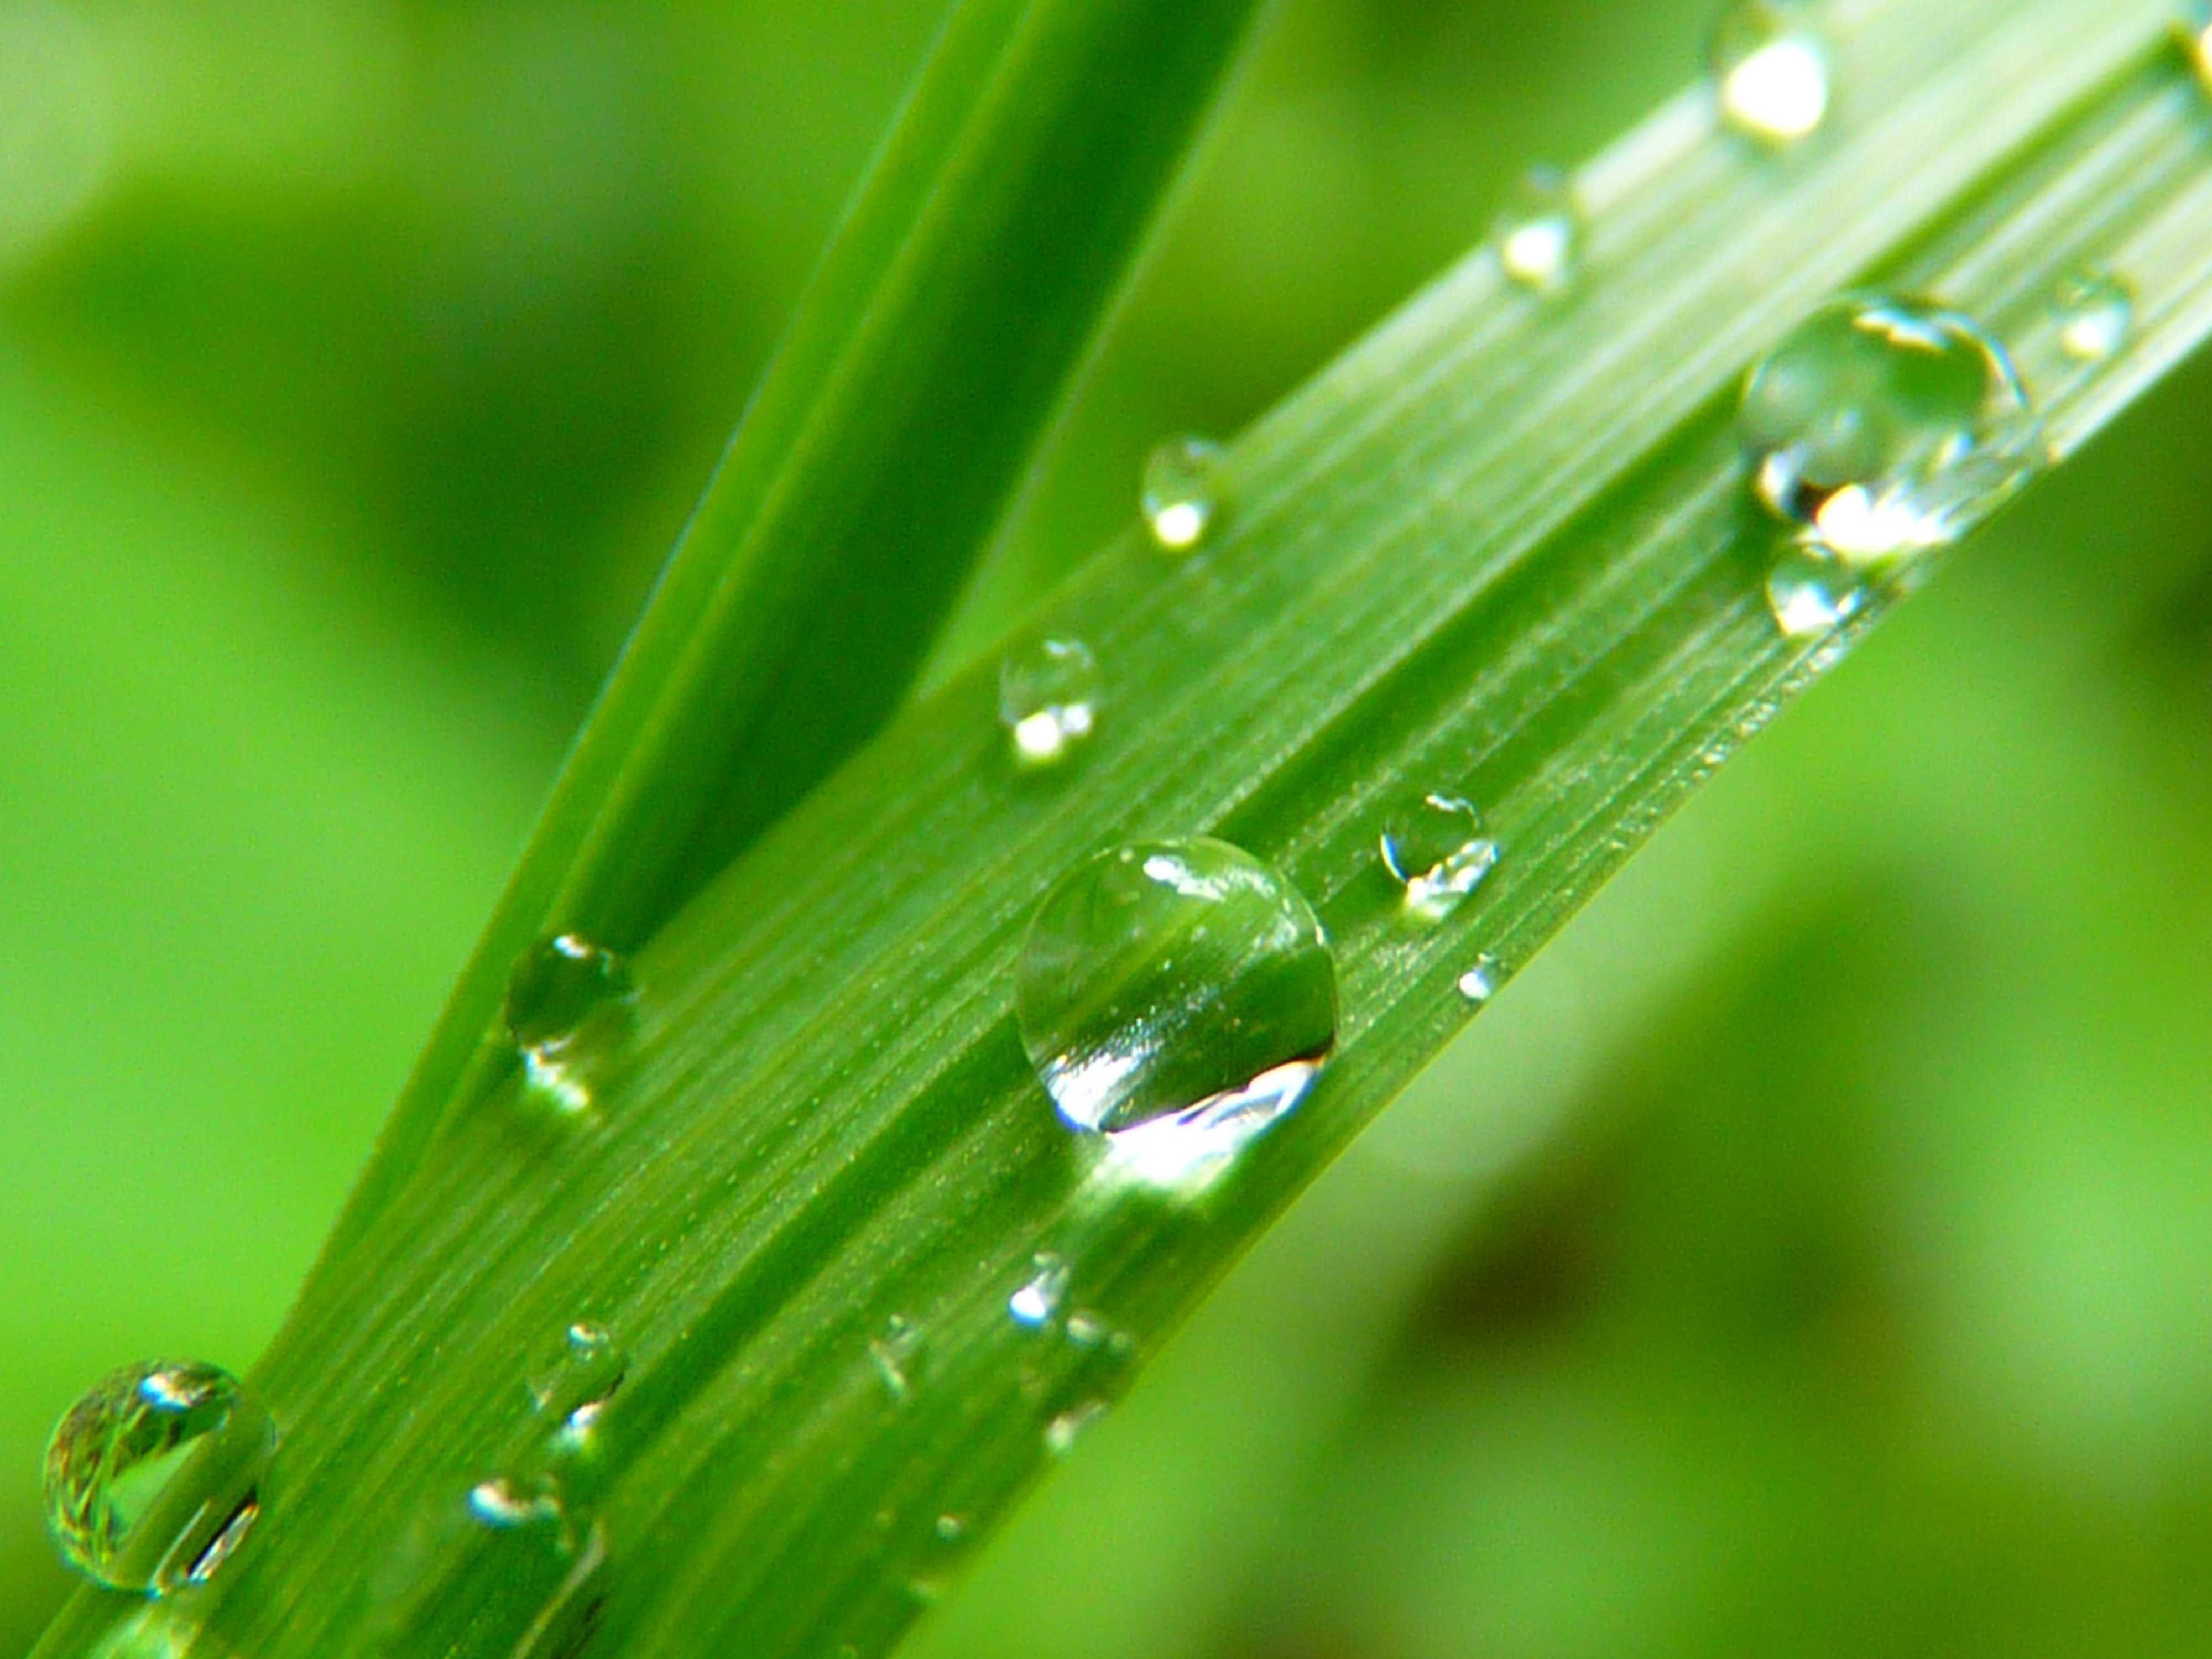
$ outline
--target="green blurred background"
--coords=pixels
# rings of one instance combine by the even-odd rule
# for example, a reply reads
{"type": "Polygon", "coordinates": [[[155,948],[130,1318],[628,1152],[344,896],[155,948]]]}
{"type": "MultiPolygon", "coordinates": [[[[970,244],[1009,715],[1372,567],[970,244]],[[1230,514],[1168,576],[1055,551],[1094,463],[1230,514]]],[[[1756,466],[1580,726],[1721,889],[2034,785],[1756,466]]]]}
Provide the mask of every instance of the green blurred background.
{"type": "MultiPolygon", "coordinates": [[[[1985,540],[1706,793],[1316,1190],[976,1567],[917,1639],[930,1659],[1404,1659],[1747,1652],[2212,1653],[2212,386],[2188,372],[1985,540]]],[[[37,1509],[39,1449],[76,1391],[125,1359],[179,1352],[244,1367],[276,1326],[519,844],[538,796],[932,29],[939,1],[0,0],[0,1652],[24,1648],[64,1590],[37,1509]]],[[[1584,156],[1698,70],[1704,0],[1290,0],[1116,336],[1028,524],[970,607],[971,644],[1124,520],[1138,458],[1166,429],[1234,430],[1480,235],[1492,204],[1524,161],[1584,156]]]]}

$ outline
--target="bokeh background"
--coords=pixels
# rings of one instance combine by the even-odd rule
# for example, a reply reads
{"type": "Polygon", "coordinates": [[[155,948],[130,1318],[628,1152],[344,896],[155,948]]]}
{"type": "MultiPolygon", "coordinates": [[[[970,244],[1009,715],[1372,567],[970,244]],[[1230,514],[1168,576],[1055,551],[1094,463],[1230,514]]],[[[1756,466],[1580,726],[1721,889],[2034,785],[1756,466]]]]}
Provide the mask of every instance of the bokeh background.
{"type": "MultiPolygon", "coordinates": [[[[934,1614],[916,1650],[938,1659],[1437,1659],[1771,1652],[2212,1653],[2212,372],[2187,372],[1998,527],[1709,790],[1308,1198],[934,1614]]],[[[85,1383],[131,1358],[179,1352],[245,1367],[274,1328],[503,876],[554,766],[934,24],[939,0],[0,0],[0,1653],[23,1650],[67,1586],[41,1532],[37,1461],[48,1427],[85,1383]]],[[[1026,526],[969,612],[971,645],[1124,520],[1141,453],[1167,429],[1235,430],[1473,241],[1522,163],[1584,156],[1698,70],[1705,0],[1290,0],[1149,269],[1026,526]]]]}

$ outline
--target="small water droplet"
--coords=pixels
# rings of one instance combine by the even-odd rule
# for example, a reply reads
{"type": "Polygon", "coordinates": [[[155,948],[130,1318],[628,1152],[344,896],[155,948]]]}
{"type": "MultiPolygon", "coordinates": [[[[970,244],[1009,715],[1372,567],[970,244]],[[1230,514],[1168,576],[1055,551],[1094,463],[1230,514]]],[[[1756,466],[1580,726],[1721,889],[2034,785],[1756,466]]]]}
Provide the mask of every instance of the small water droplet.
{"type": "Polygon", "coordinates": [[[1457,982],[1458,992],[1467,1001],[1478,1006],[1486,1004],[1495,994],[1502,978],[1502,969],[1496,958],[1486,954],[1479,957],[1472,966],[1462,974],[1457,982]]]}
{"type": "Polygon", "coordinates": [[[1818,129],[1828,113],[1831,91],[1828,48],[1819,30],[1811,5],[1797,0],[1735,0],[1723,9],[1714,29],[1711,56],[1717,100],[1723,117],[1733,129],[1767,144],[1784,145],[1802,139],[1818,129]]]}
{"type": "Polygon", "coordinates": [[[920,1327],[902,1316],[893,1315],[888,1319],[881,1334],[870,1340],[870,1356],[893,1401],[902,1403],[911,1395],[926,1336],[920,1327]]]}
{"type": "Polygon", "coordinates": [[[581,1648],[604,1602],[608,1547],[604,1526],[580,1519],[550,1474],[492,1477],[468,1488],[457,1503],[451,1493],[419,1513],[368,1577],[368,1626],[382,1652],[393,1656],[497,1654],[504,1659],[562,1659],[581,1648]]]}
{"type": "Polygon", "coordinates": [[[1108,1340],[1110,1328],[1101,1316],[1088,1310],[1078,1310],[1070,1315],[1066,1322],[1065,1333],[1069,1342],[1079,1348],[1093,1348],[1108,1340]]]}
{"type": "Polygon", "coordinates": [[[566,1528],[567,1514],[556,1488],[549,1479],[526,1480],[502,1475],[480,1482],[470,1490],[466,1504],[471,1517],[481,1524],[500,1531],[539,1527],[566,1528]]]}
{"type": "Polygon", "coordinates": [[[132,1365],[106,1377],[80,1400],[55,1429],[45,1462],[45,1498],[50,1526],[64,1557],[90,1577],[109,1587],[161,1596],[210,1578],[242,1542],[259,1512],[259,1489],[274,1455],[277,1437],[274,1420],[228,1371],[199,1362],[168,1360],[132,1365]]]}
{"type": "Polygon", "coordinates": [[[1043,1328],[1055,1318],[1071,1283],[1071,1270],[1060,1257],[1050,1252],[1039,1252],[1032,1258],[1032,1276],[1012,1293],[1008,1303],[1009,1314],[1018,1324],[1030,1329],[1043,1328]]]}
{"type": "Polygon", "coordinates": [[[609,1399],[622,1384],[629,1367],[629,1357],[603,1327],[584,1321],[567,1325],[534,1356],[526,1383],[535,1410],[555,1425],[555,1433],[567,1451],[579,1451],[592,1433],[609,1399]]]}
{"type": "Polygon", "coordinates": [[[2069,356],[2081,362],[2097,362],[2112,356],[2124,346],[2133,327],[2136,300],[2132,288],[2123,276],[2102,267],[2087,267],[2064,274],[2054,287],[2051,307],[2059,325],[2061,343],[2069,356]]]}
{"type": "Polygon", "coordinates": [[[1440,919],[1459,905],[1492,871],[1499,858],[1498,844],[1486,835],[1480,813],[1471,802],[1452,796],[1430,793],[1389,815],[1379,839],[1381,859],[1389,873],[1404,888],[1407,910],[1429,921],[1440,919]]]}
{"type": "Polygon", "coordinates": [[[1821,548],[1788,548],[1777,561],[1766,583],[1769,607],[1783,633],[1792,639],[1811,637],[1832,629],[1858,612],[1869,597],[1866,582],[1835,556],[1821,548]]]}
{"type": "Polygon", "coordinates": [[[580,1115],[592,1105],[592,1064],[626,1028],[631,983],[627,967],[617,956],[575,934],[564,933],[537,942],[517,962],[510,975],[505,1002],[505,1020],[509,1036],[523,1060],[530,1087],[563,1112],[580,1115]]]}
{"type": "Polygon", "coordinates": [[[1106,1402],[1093,1400],[1085,1401],[1055,1414],[1047,1422],[1043,1432],[1044,1443],[1049,1453],[1055,1457],[1064,1457],[1071,1452],[1084,1432],[1108,1411],[1106,1402]]]}
{"type": "Polygon", "coordinates": [[[1826,548],[1855,572],[1880,573],[1932,547],[1954,542],[2032,477],[2042,459],[2039,428],[2019,378],[2003,349],[1970,319],[1942,307],[1912,300],[1862,295],[1845,298],[1814,313],[1758,366],[1747,382],[1739,416],[1739,435],[1753,463],[1755,495],[1777,517],[1800,527],[1802,542],[1826,548]]]}
{"type": "Polygon", "coordinates": [[[951,1512],[938,1516],[934,1530],[939,1540],[946,1543],[958,1542],[965,1537],[969,1528],[969,1522],[964,1516],[951,1512]]]}
{"type": "Polygon", "coordinates": [[[1157,544],[1166,551],[1181,552],[1194,548],[1205,538],[1222,511],[1226,467],[1225,452],[1218,445],[1200,436],[1181,435],[1162,444],[1151,453],[1144,469],[1141,494],[1142,513],[1157,544]]]}
{"type": "Polygon", "coordinates": [[[1498,216],[1493,229],[1493,240],[1504,273],[1518,285],[1543,296],[1557,296],[1572,288],[1578,276],[1586,228],[1583,209],[1569,176],[1558,168],[1541,167],[1531,170],[1517,183],[1498,216]]]}
{"type": "Polygon", "coordinates": [[[1081,863],[1048,893],[1021,946],[1016,976],[1017,1018],[1029,1057],[1064,1121],[1077,1130],[1109,1135],[1123,1173],[1155,1184],[1177,1188],[1204,1179],[1301,1101],[1336,1036],[1336,975],[1327,939],[1309,904],[1286,878],[1249,854],[1219,840],[1201,839],[1126,845],[1081,863]]]}
{"type": "Polygon", "coordinates": [[[1002,659],[1000,678],[1000,717],[1010,733],[1015,759],[1024,767],[1045,767],[1058,762],[1092,733],[1103,694],[1103,678],[1093,653],[1080,641],[1048,637],[1020,647],[1002,659]]]}

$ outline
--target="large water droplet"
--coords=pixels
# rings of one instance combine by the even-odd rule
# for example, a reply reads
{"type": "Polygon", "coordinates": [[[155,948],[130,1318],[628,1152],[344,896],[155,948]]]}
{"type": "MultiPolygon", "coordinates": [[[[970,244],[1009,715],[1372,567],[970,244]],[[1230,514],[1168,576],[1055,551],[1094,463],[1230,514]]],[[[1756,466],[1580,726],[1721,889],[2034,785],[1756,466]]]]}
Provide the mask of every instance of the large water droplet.
{"type": "Polygon", "coordinates": [[[1131,1175],[1171,1186],[1231,1155],[1297,1105],[1336,1036],[1336,977],[1328,945],[1311,908],[1286,878],[1244,851],[1215,839],[1199,839],[1126,845],[1082,863],[1050,890],[1029,930],[1018,963],[1015,1006],[1025,1048],[1062,1118],[1074,1128],[1111,1135],[1131,1175]]]}
{"type": "Polygon", "coordinates": [[[1518,285],[1545,296],[1555,296],[1571,289],[1578,276],[1586,225],[1578,198],[1568,176],[1559,169],[1543,166],[1531,170],[1517,183],[1498,215],[1493,228],[1493,240],[1504,273],[1518,285]]]}
{"type": "Polygon", "coordinates": [[[51,1528],[66,1559],[103,1585],[161,1595],[209,1579],[236,1550],[258,1515],[259,1490],[275,1452],[277,1430],[268,1413],[228,1371],[198,1362],[169,1360],[137,1364],[113,1373],[89,1391],[58,1424],[46,1451],[44,1493],[51,1528]]]}
{"type": "Polygon", "coordinates": [[[1224,453],[1219,446],[1204,438],[1185,434],[1162,443],[1148,458],[1142,478],[1141,503],[1144,518],[1159,547],[1174,553],[1189,550],[1204,539],[1222,511],[1226,467],[1224,453]]]}
{"type": "Polygon", "coordinates": [[[1732,128],[1764,143],[1780,146],[1804,138],[1821,125],[1830,105],[1830,56],[1809,5],[1800,0],[1735,0],[1720,14],[1711,45],[1712,71],[1720,112],[1732,128]]]}
{"type": "Polygon", "coordinates": [[[1389,873],[1404,887],[1407,910],[1430,921],[1442,918],[1473,892],[1495,866],[1499,856],[1498,844],[1486,835],[1480,811],[1466,799],[1432,793],[1418,798],[1389,816],[1379,839],[1381,858],[1389,873]]]}
{"type": "Polygon", "coordinates": [[[517,961],[510,975],[505,1002],[505,1019],[509,1036],[523,1060],[531,1087],[564,1112],[580,1113],[591,1107],[592,1066],[627,1030],[631,981],[626,965],[617,955],[575,934],[565,933],[538,941],[517,961]]]}
{"type": "Polygon", "coordinates": [[[2069,356],[2081,362],[2098,362],[2111,356],[2122,349],[2133,328],[2136,301],[2133,289],[2121,276],[2102,267],[2087,267],[2065,273],[2054,286],[2051,304],[2059,327],[2061,343],[2069,356]]]}
{"type": "Polygon", "coordinates": [[[1057,1316],[1069,1288],[1072,1274],[1066,1262],[1054,1252],[1039,1252],[1033,1257],[1031,1276],[1008,1297],[1009,1316],[1024,1328],[1041,1329],[1049,1325],[1057,1316]]]}
{"type": "Polygon", "coordinates": [[[1016,761],[1024,766],[1042,767],[1055,763],[1091,734],[1103,695],[1103,678],[1093,653],[1079,641],[1048,638],[1018,647],[1002,660],[1000,677],[1000,717],[1010,733],[1016,761]]]}
{"type": "Polygon", "coordinates": [[[2039,429],[2019,378],[2002,348],[1972,320],[1953,311],[1913,300],[1855,295],[1822,308],[1798,327],[1753,371],[1745,388],[1739,418],[1739,434],[1753,464],[1755,494],[1768,508],[1856,571],[1878,572],[1961,535],[2032,477],[2041,459],[2039,429]]]}

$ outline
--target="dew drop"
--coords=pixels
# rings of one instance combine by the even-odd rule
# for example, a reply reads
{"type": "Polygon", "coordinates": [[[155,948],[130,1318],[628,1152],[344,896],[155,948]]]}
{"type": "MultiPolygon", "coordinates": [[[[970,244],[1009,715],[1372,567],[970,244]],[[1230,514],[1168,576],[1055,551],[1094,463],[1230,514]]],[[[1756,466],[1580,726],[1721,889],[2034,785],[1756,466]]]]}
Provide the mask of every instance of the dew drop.
{"type": "Polygon", "coordinates": [[[1832,553],[1815,546],[1787,549],[1777,561],[1766,583],[1769,608],[1784,635],[1793,639],[1810,637],[1828,632],[1860,611],[1869,597],[1866,581],[1832,553]]]}
{"type": "Polygon", "coordinates": [[[1829,52],[1809,5],[1798,0],[1735,0],[1722,13],[1715,27],[1710,57],[1720,112],[1732,129],[1765,143],[1780,146],[1800,141],[1818,129],[1828,113],[1831,94],[1829,52]]]}
{"type": "Polygon", "coordinates": [[[1478,1006],[1486,1005],[1495,995],[1503,977],[1501,965],[1494,957],[1485,954],[1477,957],[1474,964],[1461,975],[1457,982],[1458,993],[1469,1003],[1478,1006]]]}
{"type": "Polygon", "coordinates": [[[2070,356],[2083,362],[2099,362],[2115,355],[2125,343],[2134,325],[2136,299],[2132,288],[2123,276],[2100,267],[2086,267],[2063,275],[2052,289],[2052,309],[2059,326],[2061,343],[2070,356]]]}
{"type": "Polygon", "coordinates": [[[1186,434],[1169,440],[1152,451],[1144,468],[1141,492],[1142,514],[1157,544],[1164,550],[1181,553],[1194,548],[1205,538],[1222,512],[1226,459],[1223,448],[1205,438],[1186,434]]]}
{"type": "Polygon", "coordinates": [[[1384,869],[1404,888],[1407,910],[1426,920],[1438,920],[1457,907],[1487,876],[1499,858],[1499,845],[1486,835],[1480,811],[1470,801],[1451,796],[1430,793],[1389,815],[1378,841],[1384,869]]]}
{"type": "Polygon", "coordinates": [[[881,1333],[869,1342],[869,1355],[894,1402],[902,1403],[910,1395],[916,1377],[925,1340],[923,1329],[902,1316],[894,1315],[888,1319],[881,1333]]]}
{"type": "Polygon", "coordinates": [[[1066,1264],[1052,1252],[1039,1252],[1032,1258],[1032,1276],[1013,1292],[1007,1302],[1010,1316],[1024,1328],[1037,1329],[1048,1326],[1057,1316],[1068,1290],[1072,1274],[1066,1264]]]}
{"type": "Polygon", "coordinates": [[[1024,767],[1043,768],[1059,762],[1092,733],[1103,690],[1103,679],[1093,653],[1079,641],[1048,638],[1018,647],[1002,660],[1000,676],[1000,718],[1009,732],[1016,761],[1024,767]]]}
{"type": "Polygon", "coordinates": [[[1048,1451],[1055,1457],[1065,1457],[1072,1451],[1083,1433],[1109,1410],[1104,1401],[1093,1400],[1085,1401],[1054,1415],[1045,1425],[1043,1437],[1048,1451]]]}
{"type": "Polygon", "coordinates": [[[567,1326],[533,1358],[526,1386],[536,1412],[554,1425],[555,1434],[569,1450],[579,1449],[589,1439],[607,1402],[625,1378],[629,1358],[602,1326],[580,1321],[567,1326]]]}
{"type": "Polygon", "coordinates": [[[1799,527],[1803,544],[1825,548],[1856,573],[1881,573],[1928,549],[1954,542],[2031,477],[2042,459],[2039,427],[2019,378],[2003,349],[1971,319],[1917,301],[1862,295],[1841,300],[1813,314],[1753,370],[1743,392],[1738,432],[1753,465],[1755,495],[1776,516],[1799,527]]]}
{"type": "Polygon", "coordinates": [[[45,1463],[45,1497],[50,1526],[64,1557],[94,1579],[112,1588],[164,1595],[210,1579],[244,1540],[259,1512],[259,1490],[274,1455],[278,1434],[270,1415],[227,1371],[199,1362],[167,1360],[126,1367],[100,1382],[64,1417],[49,1443],[45,1463]]]}
{"type": "Polygon", "coordinates": [[[1106,1341],[1110,1334],[1110,1328],[1100,1316],[1088,1310],[1077,1310],[1070,1315],[1066,1323],[1065,1333],[1068,1341],[1078,1348],[1094,1348],[1106,1341]]]}
{"type": "Polygon", "coordinates": [[[1569,177],[1559,169],[1541,166],[1530,171],[1517,183],[1497,217],[1492,238],[1504,274],[1521,287],[1547,297],[1562,295],[1572,287],[1579,273],[1585,228],[1583,209],[1569,177]]]}
{"type": "Polygon", "coordinates": [[[938,1516],[934,1528],[935,1534],[939,1540],[948,1543],[957,1543],[966,1536],[969,1523],[964,1516],[951,1512],[938,1516]]]}
{"type": "Polygon", "coordinates": [[[1125,845],[1081,863],[1048,893],[1021,946],[1015,980],[1017,1018],[1028,1055],[1063,1121],[1076,1130],[1108,1135],[1121,1173],[1170,1188],[1211,1178],[1237,1152],[1300,1103],[1336,1036],[1336,977],[1328,941],[1310,907],[1287,879],[1249,854],[1215,839],[1125,845]]]}
{"type": "Polygon", "coordinates": [[[505,1021],[510,1038],[522,1057],[530,1087],[563,1112],[579,1115],[592,1105],[591,1074],[594,1063],[625,1030],[632,987],[629,971],[620,957],[572,933],[539,940],[521,956],[511,973],[505,1000],[505,1021]]]}

